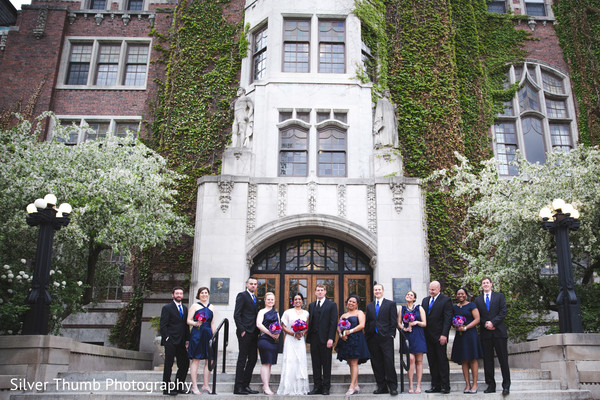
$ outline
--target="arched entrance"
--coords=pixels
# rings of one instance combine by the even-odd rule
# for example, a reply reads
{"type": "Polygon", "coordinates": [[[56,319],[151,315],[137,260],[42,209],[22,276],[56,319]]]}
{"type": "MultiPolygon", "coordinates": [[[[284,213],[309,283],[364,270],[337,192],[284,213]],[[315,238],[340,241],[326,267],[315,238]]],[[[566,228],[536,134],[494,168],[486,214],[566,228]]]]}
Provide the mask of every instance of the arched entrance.
{"type": "Polygon", "coordinates": [[[344,300],[351,294],[357,294],[361,300],[360,308],[364,310],[371,299],[372,270],[369,264],[369,258],[362,252],[346,242],[326,236],[314,236],[310,235],[289,238],[272,245],[254,257],[250,275],[257,276],[259,283],[257,294],[260,309],[264,304],[264,294],[269,291],[276,293],[279,308],[282,312],[290,307],[293,294],[300,291],[306,298],[306,305],[314,300],[315,285],[322,283],[327,287],[327,297],[338,304],[339,311],[343,312],[344,300]]]}

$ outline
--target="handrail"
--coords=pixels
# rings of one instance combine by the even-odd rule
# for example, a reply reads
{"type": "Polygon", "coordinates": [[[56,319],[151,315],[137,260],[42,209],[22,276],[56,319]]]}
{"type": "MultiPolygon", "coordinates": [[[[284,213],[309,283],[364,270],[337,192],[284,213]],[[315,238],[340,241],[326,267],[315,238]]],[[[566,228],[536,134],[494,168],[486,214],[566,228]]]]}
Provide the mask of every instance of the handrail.
{"type": "Polygon", "coordinates": [[[219,348],[218,349],[219,334],[222,327],[225,326],[224,330],[223,343],[223,358],[222,373],[225,373],[226,365],[226,349],[228,345],[229,326],[229,322],[226,317],[219,325],[215,331],[209,343],[209,361],[208,365],[209,371],[213,371],[213,378],[212,393],[210,394],[216,395],[217,371],[217,359],[219,348]]]}
{"type": "Polygon", "coordinates": [[[400,351],[400,392],[403,393],[404,391],[404,370],[408,371],[409,369],[410,358],[409,351],[409,344],[407,339],[402,329],[399,329],[400,335],[399,334],[400,346],[399,344],[400,351]],[[403,355],[407,356],[406,357],[406,361],[404,360],[403,355]]]}

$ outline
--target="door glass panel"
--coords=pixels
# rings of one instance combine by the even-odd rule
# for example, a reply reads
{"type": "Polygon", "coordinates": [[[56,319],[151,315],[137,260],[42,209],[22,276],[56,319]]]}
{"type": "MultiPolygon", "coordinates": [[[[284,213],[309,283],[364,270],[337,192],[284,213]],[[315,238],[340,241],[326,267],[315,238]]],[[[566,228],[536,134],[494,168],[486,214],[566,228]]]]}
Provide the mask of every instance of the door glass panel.
{"type": "Polygon", "coordinates": [[[305,301],[302,309],[307,309],[308,300],[309,294],[309,279],[306,275],[302,277],[288,277],[286,284],[287,288],[286,293],[287,303],[286,308],[293,308],[293,298],[296,293],[301,293],[304,297],[305,301]]]}
{"type": "Polygon", "coordinates": [[[326,298],[333,301],[337,303],[336,298],[335,290],[336,288],[335,282],[335,278],[323,277],[315,277],[315,285],[318,284],[324,284],[326,288],[326,298]]]}
{"type": "Polygon", "coordinates": [[[257,309],[259,310],[265,307],[264,297],[267,292],[273,292],[276,296],[276,305],[278,304],[277,281],[277,275],[272,276],[257,277],[258,285],[256,290],[257,304],[257,309]]]}
{"type": "Polygon", "coordinates": [[[347,299],[351,294],[356,294],[360,299],[359,309],[366,312],[366,307],[368,300],[368,293],[369,289],[368,282],[368,278],[362,277],[358,278],[352,277],[347,277],[347,282],[346,287],[349,294],[344,298],[347,299]]]}

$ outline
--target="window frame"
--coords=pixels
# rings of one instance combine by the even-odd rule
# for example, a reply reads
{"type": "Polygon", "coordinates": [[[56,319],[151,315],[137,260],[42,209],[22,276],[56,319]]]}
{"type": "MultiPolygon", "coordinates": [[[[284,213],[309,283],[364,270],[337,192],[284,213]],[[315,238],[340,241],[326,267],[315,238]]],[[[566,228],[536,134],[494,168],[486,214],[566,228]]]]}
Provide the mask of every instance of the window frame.
{"type": "MultiPolygon", "coordinates": [[[[309,175],[310,167],[310,147],[311,125],[301,120],[297,119],[294,112],[293,118],[284,121],[277,125],[278,129],[278,139],[277,176],[282,177],[306,177],[309,175]],[[304,175],[296,174],[282,174],[282,166],[281,168],[282,160],[281,158],[284,153],[304,153],[306,161],[305,160],[306,171],[304,175]],[[301,150],[295,149],[282,149],[282,133],[290,129],[297,129],[306,132],[306,144],[305,149],[301,150]]],[[[301,164],[299,163],[291,163],[294,164],[301,164]]]]}
{"type": "Polygon", "coordinates": [[[268,45],[269,31],[268,22],[263,23],[250,35],[252,36],[250,53],[251,51],[250,81],[251,83],[265,79],[268,65],[267,59],[268,55],[268,45]],[[257,77],[256,74],[256,60],[260,57],[262,57],[259,62],[264,63],[264,67],[261,70],[261,76],[257,77]],[[262,39],[265,43],[263,47],[257,50],[256,45],[257,41],[256,40],[259,35],[262,35],[262,39]],[[266,37],[264,34],[266,31],[266,37]]]}
{"type": "MultiPolygon", "coordinates": [[[[63,142],[67,145],[75,145],[94,140],[98,140],[98,138],[90,139],[90,130],[84,128],[85,124],[89,126],[96,124],[103,124],[108,123],[108,128],[104,135],[109,132],[117,136],[123,136],[118,133],[118,125],[127,124],[138,124],[136,135],[136,138],[139,133],[141,128],[142,116],[108,116],[56,115],[62,125],[65,125],[71,126],[73,122],[78,129],[76,141],[63,142]],[[72,122],[68,124],[65,124],[65,122],[72,122]]],[[[50,133],[48,136],[48,140],[52,140],[54,136],[54,121],[53,119],[50,128],[50,133]]]]}
{"type": "Polygon", "coordinates": [[[150,66],[152,42],[152,38],[131,38],[117,37],[113,38],[95,37],[66,37],[61,62],[59,69],[59,77],[56,88],[61,89],[89,89],[112,90],[146,90],[150,71],[150,66]],[[114,85],[103,85],[97,83],[98,72],[100,63],[100,48],[109,45],[120,45],[119,55],[118,59],[116,80],[114,85]],[[147,47],[146,63],[136,65],[145,65],[146,73],[143,85],[137,86],[125,85],[125,79],[127,70],[128,60],[129,48],[134,46],[140,46],[147,47]],[[73,84],[69,83],[69,78],[72,64],[71,57],[73,48],[78,45],[91,45],[91,52],[87,74],[86,84],[73,84]]]}
{"type": "Polygon", "coordinates": [[[127,11],[145,11],[146,2],[143,0],[123,0],[125,1],[125,5],[124,9],[127,11]],[[132,1],[141,2],[141,8],[139,9],[135,9],[131,8],[131,3],[132,1]]]}
{"type": "Polygon", "coordinates": [[[347,50],[346,46],[347,38],[347,26],[346,19],[338,18],[318,18],[318,46],[317,50],[319,54],[318,59],[318,73],[335,74],[345,74],[347,69],[346,67],[347,61],[347,50]],[[326,41],[321,39],[321,23],[326,23],[328,22],[342,22],[344,30],[344,37],[342,42],[336,41],[326,41]],[[321,56],[321,46],[324,45],[332,45],[330,46],[341,45],[343,49],[343,71],[341,72],[334,71],[334,66],[340,63],[334,63],[334,57],[336,53],[332,49],[332,52],[326,54],[331,54],[331,63],[323,63],[321,56]],[[324,72],[322,69],[322,65],[331,65],[331,71],[324,72]]]}
{"type": "Polygon", "coordinates": [[[316,152],[316,163],[317,161],[316,169],[318,177],[329,177],[333,178],[346,177],[348,176],[348,130],[344,128],[339,124],[332,121],[328,121],[318,125],[316,132],[317,147],[316,152]],[[328,130],[334,130],[344,135],[344,149],[321,149],[321,139],[320,134],[328,130]],[[344,175],[328,174],[321,174],[321,164],[326,165],[331,164],[333,172],[333,166],[341,164],[333,162],[333,154],[344,154],[344,175]],[[332,158],[331,163],[321,163],[321,154],[328,153],[332,154],[332,158]]]}
{"type": "MultiPolygon", "coordinates": [[[[284,73],[311,73],[311,51],[312,29],[312,22],[311,18],[301,17],[283,17],[282,34],[282,62],[281,71],[284,73]],[[307,71],[297,71],[297,67],[295,71],[286,70],[286,44],[290,43],[301,44],[306,43],[308,47],[307,54],[307,71]],[[308,22],[308,41],[290,40],[286,40],[285,36],[286,28],[286,21],[304,22],[308,22]]],[[[295,62],[294,63],[296,66],[301,63],[295,62]]],[[[298,54],[297,50],[294,54],[298,54]]]]}

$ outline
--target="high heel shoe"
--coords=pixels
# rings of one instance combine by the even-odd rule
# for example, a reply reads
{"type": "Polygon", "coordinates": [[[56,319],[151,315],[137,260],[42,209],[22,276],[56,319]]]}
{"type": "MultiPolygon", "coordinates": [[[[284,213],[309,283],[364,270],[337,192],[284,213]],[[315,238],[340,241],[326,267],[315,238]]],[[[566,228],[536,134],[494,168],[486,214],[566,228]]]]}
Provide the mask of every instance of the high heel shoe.
{"type": "Polygon", "coordinates": [[[350,395],[353,395],[355,393],[354,389],[350,389],[344,394],[348,396],[350,395]]]}
{"type": "Polygon", "coordinates": [[[191,393],[197,395],[201,394],[203,393],[196,388],[198,387],[192,387],[191,389],[191,393]]]}
{"type": "Polygon", "coordinates": [[[264,388],[263,386],[263,390],[264,394],[268,395],[272,395],[275,393],[271,391],[270,388],[264,388]]]}
{"type": "Polygon", "coordinates": [[[361,387],[357,386],[354,388],[354,393],[352,394],[360,394],[360,388],[361,387]]]}

